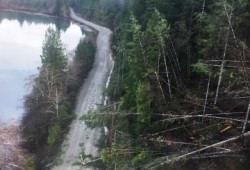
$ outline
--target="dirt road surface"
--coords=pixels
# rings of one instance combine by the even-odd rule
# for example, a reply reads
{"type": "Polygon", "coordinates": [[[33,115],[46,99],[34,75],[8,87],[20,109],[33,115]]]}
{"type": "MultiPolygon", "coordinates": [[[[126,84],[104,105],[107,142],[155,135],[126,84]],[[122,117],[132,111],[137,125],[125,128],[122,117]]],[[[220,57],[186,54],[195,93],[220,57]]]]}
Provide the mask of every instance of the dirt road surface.
{"type": "MultiPolygon", "coordinates": [[[[105,88],[108,78],[111,73],[113,67],[113,63],[111,55],[110,44],[110,39],[112,34],[111,30],[108,29],[85,20],[75,15],[75,14],[71,8],[71,18],[81,24],[86,25],[92,28],[98,32],[97,42],[96,40],[97,46],[96,57],[94,65],[85,82],[82,88],[79,96],[75,114],[77,115],[77,119],[71,124],[70,130],[64,143],[62,148],[63,152],[61,156],[62,163],[59,165],[53,168],[53,170],[76,170],[81,168],[74,164],[79,160],[79,156],[82,151],[86,154],[90,154],[95,157],[100,156],[100,151],[95,145],[97,141],[101,134],[100,129],[89,129],[84,122],[80,121],[79,119],[82,115],[87,113],[91,109],[95,109],[96,104],[101,104],[103,101],[103,91],[105,88]]],[[[90,167],[88,167],[83,169],[94,169],[90,167]]]]}

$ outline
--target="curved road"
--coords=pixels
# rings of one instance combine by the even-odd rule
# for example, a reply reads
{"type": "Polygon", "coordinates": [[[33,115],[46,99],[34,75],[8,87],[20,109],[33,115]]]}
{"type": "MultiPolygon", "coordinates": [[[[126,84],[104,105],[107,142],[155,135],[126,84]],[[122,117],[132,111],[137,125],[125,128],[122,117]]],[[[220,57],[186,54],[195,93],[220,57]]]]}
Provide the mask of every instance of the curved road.
{"type": "MultiPolygon", "coordinates": [[[[77,119],[71,124],[70,130],[64,143],[62,148],[63,152],[61,156],[62,163],[52,169],[57,170],[76,170],[81,168],[73,164],[79,160],[79,156],[82,151],[86,154],[90,154],[95,157],[101,156],[97,147],[95,147],[95,143],[101,134],[100,129],[89,129],[83,121],[82,123],[79,119],[82,115],[87,113],[91,109],[95,109],[97,104],[101,104],[103,100],[103,91],[107,82],[109,82],[108,78],[112,71],[113,63],[111,55],[110,44],[110,40],[112,35],[112,31],[104,27],[95,24],[85,20],[75,15],[74,11],[71,8],[71,18],[79,23],[86,25],[90,27],[98,32],[97,43],[97,48],[94,65],[85,82],[81,90],[76,108],[75,114],[77,115],[77,119]]],[[[83,169],[92,169],[91,167],[83,169]]]]}

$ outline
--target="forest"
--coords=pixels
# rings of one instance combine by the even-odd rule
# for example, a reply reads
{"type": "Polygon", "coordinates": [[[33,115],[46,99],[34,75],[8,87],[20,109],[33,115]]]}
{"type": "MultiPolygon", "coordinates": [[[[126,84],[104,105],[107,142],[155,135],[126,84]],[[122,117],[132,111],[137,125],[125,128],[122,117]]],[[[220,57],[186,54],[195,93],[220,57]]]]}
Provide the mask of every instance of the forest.
{"type": "Polygon", "coordinates": [[[250,4],[249,0],[152,0],[92,0],[72,0],[69,4],[85,18],[89,19],[112,28],[114,32],[113,43],[113,50],[115,66],[110,86],[107,90],[110,100],[110,106],[102,108],[82,118],[92,127],[108,127],[109,132],[107,145],[102,145],[102,160],[108,169],[166,169],[166,167],[176,169],[189,169],[207,167],[207,169],[249,169],[249,149],[250,141],[249,132],[250,128],[249,123],[250,102],[249,93],[249,72],[250,18],[249,8],[250,4]]]}
{"type": "Polygon", "coordinates": [[[69,5],[68,0],[1,0],[0,3],[0,9],[8,9],[25,11],[36,12],[41,12],[52,15],[64,17],[67,17],[69,13],[69,5]]]}
{"type": "MultiPolygon", "coordinates": [[[[82,117],[90,127],[107,127],[109,135],[100,139],[102,165],[108,169],[225,169],[249,169],[250,123],[249,117],[250,111],[249,61],[250,55],[250,0],[69,0],[63,2],[79,13],[83,18],[111,28],[114,32],[112,44],[112,50],[115,65],[110,85],[106,92],[110,101],[108,106],[101,106],[95,111],[82,117]]],[[[58,148],[69,123],[74,117],[70,112],[76,93],[74,84],[68,84],[74,76],[68,74],[64,57],[61,52],[61,43],[57,34],[52,30],[48,30],[43,48],[42,64],[39,77],[35,79],[34,90],[27,97],[25,104],[27,115],[23,121],[24,127],[24,134],[28,139],[28,148],[37,155],[37,167],[44,167],[52,161],[46,158],[53,155],[58,148]],[[49,57],[49,50],[54,49],[53,44],[57,44],[54,55],[49,57]],[[66,95],[68,100],[61,97],[66,95]],[[52,81],[46,81],[48,77],[52,81]],[[36,112],[38,108],[42,112],[36,112]],[[39,101],[34,103],[29,101],[39,101]]],[[[89,48],[78,46],[77,53],[84,49],[86,57],[90,52],[86,49],[94,49],[94,45],[89,44],[89,48]]],[[[60,5],[53,11],[61,11],[60,5]]],[[[85,66],[77,66],[81,68],[91,69],[85,66]]]]}
{"type": "Polygon", "coordinates": [[[95,55],[95,43],[90,39],[81,39],[76,48],[74,57],[71,62],[68,61],[68,57],[65,53],[64,47],[60,37],[60,30],[56,30],[52,28],[49,28],[46,33],[43,44],[41,58],[42,66],[38,69],[39,73],[38,76],[32,77],[30,78],[29,83],[32,88],[32,92],[24,97],[24,105],[25,113],[22,119],[21,125],[22,129],[22,134],[25,140],[23,143],[23,147],[27,149],[32,155],[24,165],[24,169],[49,169],[60,161],[55,158],[60,151],[60,149],[63,141],[69,129],[70,122],[75,118],[74,111],[79,91],[93,64],[95,55]]]}

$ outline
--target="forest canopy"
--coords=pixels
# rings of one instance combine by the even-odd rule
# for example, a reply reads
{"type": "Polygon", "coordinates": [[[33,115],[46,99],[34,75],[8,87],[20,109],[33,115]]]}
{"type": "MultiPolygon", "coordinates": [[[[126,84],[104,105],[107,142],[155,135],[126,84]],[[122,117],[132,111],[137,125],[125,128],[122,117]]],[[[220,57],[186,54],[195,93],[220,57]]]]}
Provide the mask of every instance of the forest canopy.
{"type": "MultiPolygon", "coordinates": [[[[110,100],[110,107],[100,107],[96,112],[82,117],[91,127],[107,127],[109,133],[101,149],[102,161],[108,169],[149,169],[172,168],[171,163],[178,161],[177,168],[207,167],[209,169],[249,169],[249,136],[250,88],[249,84],[250,42],[250,0],[84,0],[44,1],[32,0],[28,1],[12,0],[16,2],[18,9],[25,9],[26,4],[33,9],[51,7],[52,13],[58,16],[65,16],[70,6],[84,18],[113,29],[113,57],[115,61],[115,65],[110,85],[106,91],[110,100]]],[[[28,136],[30,149],[37,153],[41,146],[45,148],[46,154],[54,152],[50,147],[57,144],[60,140],[63,133],[62,127],[66,127],[73,116],[70,111],[72,108],[70,103],[64,101],[61,94],[67,92],[67,96],[74,96],[71,90],[75,88],[75,84],[65,84],[69,77],[60,75],[66,71],[64,57],[61,52],[61,44],[55,32],[51,30],[51,34],[47,35],[42,56],[43,65],[31,95],[26,96],[26,120],[32,119],[34,123],[26,126],[24,133],[28,136]],[[54,50],[49,44],[51,40],[57,49],[52,58],[47,58],[47,49],[54,50]],[[52,86],[47,86],[44,76],[54,79],[52,86]],[[49,103],[33,102],[39,100],[51,102],[49,103]],[[47,90],[42,92],[40,87],[47,90]],[[43,121],[37,123],[38,118],[43,121]],[[37,108],[41,112],[36,112],[37,108]],[[31,116],[35,112],[35,117],[31,116]]],[[[93,59],[83,57],[92,55],[96,45],[81,41],[77,49],[77,59],[91,63],[93,59]],[[83,50],[84,55],[78,54],[83,50]]],[[[0,6],[6,4],[7,0],[0,1],[0,6]]],[[[80,65],[75,68],[91,68],[80,65]]],[[[41,154],[40,159],[45,155],[41,154]]],[[[45,165],[48,160],[44,160],[45,165]]]]}
{"type": "Polygon", "coordinates": [[[215,169],[220,169],[219,160],[224,167],[230,159],[235,165],[229,164],[234,168],[247,169],[248,145],[250,100],[248,63],[250,55],[249,51],[250,39],[250,16],[249,12],[250,2],[246,0],[165,0],[98,0],[94,1],[86,0],[80,1],[72,0],[71,4],[83,17],[110,27],[114,30],[113,48],[115,67],[108,93],[111,100],[111,105],[105,112],[102,108],[94,115],[88,115],[83,118],[93,126],[106,126],[110,129],[109,144],[102,149],[102,158],[108,169],[121,168],[157,169],[162,166],[166,168],[169,163],[186,158],[198,159],[206,163],[208,157],[213,159],[215,169]],[[238,157],[224,160],[223,156],[229,157],[236,154],[244,155],[243,162],[237,161],[238,157]],[[108,115],[103,117],[102,113],[108,115]]]}

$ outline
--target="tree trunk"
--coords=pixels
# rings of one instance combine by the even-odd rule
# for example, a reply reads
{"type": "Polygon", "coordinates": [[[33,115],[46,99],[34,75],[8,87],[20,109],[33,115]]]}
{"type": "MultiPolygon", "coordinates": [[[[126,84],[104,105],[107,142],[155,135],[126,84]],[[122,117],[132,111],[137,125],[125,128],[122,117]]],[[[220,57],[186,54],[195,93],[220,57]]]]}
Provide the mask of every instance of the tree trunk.
{"type": "MultiPolygon", "coordinates": [[[[209,77],[208,81],[206,94],[204,106],[203,111],[203,115],[205,115],[207,102],[209,91],[210,87],[210,84],[212,72],[210,69],[209,77]]],[[[202,124],[204,120],[204,119],[203,117],[202,120],[202,124]]]]}
{"type": "Polygon", "coordinates": [[[206,0],[203,0],[202,12],[202,16],[205,12],[205,8],[206,0]]]}
{"type": "Polygon", "coordinates": [[[245,132],[246,126],[248,121],[250,109],[250,101],[249,103],[246,115],[244,123],[242,130],[242,134],[246,133],[245,132]]]}
{"type": "Polygon", "coordinates": [[[163,89],[162,88],[159,78],[158,74],[157,73],[156,71],[155,73],[159,87],[161,91],[163,99],[164,99],[165,104],[166,104],[166,100],[163,89]]]}
{"type": "Polygon", "coordinates": [[[56,89],[56,95],[55,93],[56,97],[55,95],[56,99],[55,97],[56,110],[57,120],[59,116],[59,100],[57,88],[56,89]]]}
{"type": "Polygon", "coordinates": [[[227,51],[228,46],[229,32],[229,28],[228,26],[226,37],[224,50],[222,62],[220,70],[219,78],[217,87],[216,92],[215,100],[214,101],[214,105],[218,104],[217,103],[218,96],[221,83],[222,79],[222,75],[224,70],[225,63],[225,59],[227,51]]]}
{"type": "Polygon", "coordinates": [[[178,161],[192,155],[197,154],[208,149],[209,149],[226,144],[227,143],[235,141],[241,138],[241,137],[245,137],[250,135],[250,131],[241,135],[233,137],[223,141],[213,144],[209,146],[207,146],[197,150],[189,152],[189,153],[175,157],[176,158],[169,159],[169,157],[163,157],[158,159],[152,163],[147,165],[142,168],[146,169],[158,169],[156,168],[173,162],[178,161]],[[156,164],[158,165],[155,165],[156,164]]]}

